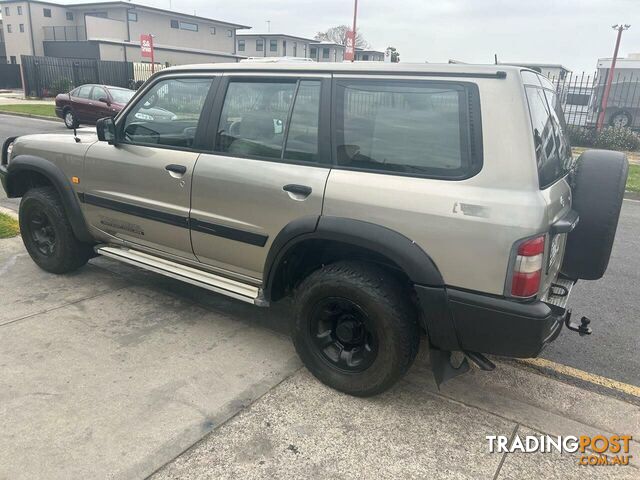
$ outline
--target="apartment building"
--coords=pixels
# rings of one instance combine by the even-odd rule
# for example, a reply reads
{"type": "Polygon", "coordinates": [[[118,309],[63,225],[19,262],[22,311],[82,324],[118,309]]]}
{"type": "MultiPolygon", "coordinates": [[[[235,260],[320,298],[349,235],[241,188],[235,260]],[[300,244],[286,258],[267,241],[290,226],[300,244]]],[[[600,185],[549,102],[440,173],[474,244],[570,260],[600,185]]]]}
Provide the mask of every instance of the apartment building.
{"type": "Polygon", "coordinates": [[[177,64],[238,61],[242,57],[236,53],[236,31],[248,26],[121,1],[90,3],[69,5],[35,0],[0,0],[3,22],[4,47],[6,60],[11,63],[20,63],[20,55],[32,55],[74,58],[94,58],[104,60],[141,61],[140,48],[140,34],[152,34],[154,39],[155,62],[177,64]]]}
{"type": "Polygon", "coordinates": [[[276,33],[260,33],[252,31],[237,32],[236,42],[237,41],[236,50],[238,55],[249,57],[292,57],[309,58],[310,52],[310,44],[317,42],[311,39],[286,34],[276,33]]]}

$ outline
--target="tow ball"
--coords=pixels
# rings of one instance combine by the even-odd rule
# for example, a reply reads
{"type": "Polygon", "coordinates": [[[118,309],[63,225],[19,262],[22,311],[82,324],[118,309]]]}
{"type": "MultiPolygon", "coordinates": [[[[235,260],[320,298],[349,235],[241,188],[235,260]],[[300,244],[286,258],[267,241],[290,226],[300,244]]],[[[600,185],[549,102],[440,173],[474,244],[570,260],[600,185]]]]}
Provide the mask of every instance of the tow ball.
{"type": "Polygon", "coordinates": [[[591,321],[588,317],[584,316],[581,319],[579,324],[571,321],[571,317],[572,313],[571,310],[568,310],[566,315],[565,322],[566,327],[571,331],[578,332],[580,336],[590,335],[593,331],[589,325],[591,321]]]}

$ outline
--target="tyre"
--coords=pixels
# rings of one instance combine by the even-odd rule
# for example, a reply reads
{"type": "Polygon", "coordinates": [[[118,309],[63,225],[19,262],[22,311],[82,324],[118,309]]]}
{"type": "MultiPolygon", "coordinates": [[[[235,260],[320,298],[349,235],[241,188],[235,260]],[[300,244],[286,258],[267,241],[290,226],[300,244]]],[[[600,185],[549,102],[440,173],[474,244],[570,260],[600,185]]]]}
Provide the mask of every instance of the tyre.
{"type": "Polygon", "coordinates": [[[53,187],[39,187],[27,191],[20,202],[19,220],[21,235],[25,246],[30,256],[39,267],[48,272],[59,274],[73,271],[86,264],[93,255],[91,246],[78,241],[75,237],[60,200],[56,191],[53,187]]]}
{"type": "Polygon", "coordinates": [[[591,150],[584,153],[579,157],[576,171],[573,178],[572,199],[572,207],[579,215],[579,222],[575,229],[568,235],[562,269],[563,273],[573,279],[595,280],[601,278],[607,269],[616,231],[624,194],[628,171],[628,163],[625,155],[619,152],[591,150]]]}
{"type": "Polygon", "coordinates": [[[67,108],[64,112],[63,120],[64,119],[65,126],[69,129],[77,128],[79,125],[77,119],[73,110],[67,108]]]}
{"type": "Polygon", "coordinates": [[[610,118],[610,125],[614,127],[619,128],[631,127],[633,119],[630,113],[623,110],[619,110],[612,114],[610,118]]]}
{"type": "Polygon", "coordinates": [[[418,351],[420,336],[416,310],[408,294],[393,277],[377,266],[351,262],[339,262],[324,267],[310,274],[297,289],[295,297],[295,321],[292,336],[295,347],[304,364],[314,376],[327,385],[344,393],[364,397],[380,393],[388,389],[406,373],[413,362],[418,351]]]}

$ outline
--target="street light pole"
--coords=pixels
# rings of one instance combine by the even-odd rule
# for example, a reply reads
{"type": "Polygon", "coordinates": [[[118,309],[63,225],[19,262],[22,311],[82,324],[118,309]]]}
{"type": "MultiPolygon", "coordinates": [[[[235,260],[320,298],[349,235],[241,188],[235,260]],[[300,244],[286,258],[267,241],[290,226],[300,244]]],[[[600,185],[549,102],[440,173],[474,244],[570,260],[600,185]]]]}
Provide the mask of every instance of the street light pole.
{"type": "Polygon", "coordinates": [[[620,24],[612,26],[613,29],[617,30],[617,37],[612,60],[603,95],[601,106],[596,126],[597,131],[601,130],[604,123],[607,105],[614,74],[618,53],[621,40],[622,32],[630,28],[630,25],[626,24],[620,24]]]}
{"type": "Polygon", "coordinates": [[[352,62],[355,61],[356,39],[356,30],[357,16],[358,4],[358,0],[354,0],[354,9],[353,24],[352,28],[353,36],[353,56],[351,60],[352,62]]]}

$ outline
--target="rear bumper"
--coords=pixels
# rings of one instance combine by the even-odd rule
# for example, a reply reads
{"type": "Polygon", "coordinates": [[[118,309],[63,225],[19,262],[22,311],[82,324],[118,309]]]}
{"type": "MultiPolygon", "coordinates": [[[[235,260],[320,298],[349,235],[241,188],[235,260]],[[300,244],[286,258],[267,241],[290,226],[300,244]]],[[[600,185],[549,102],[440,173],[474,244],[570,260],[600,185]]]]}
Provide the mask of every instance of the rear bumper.
{"type": "Polygon", "coordinates": [[[537,356],[543,348],[560,334],[568,312],[563,308],[537,301],[522,303],[497,297],[448,288],[443,295],[444,302],[439,309],[435,309],[436,315],[431,307],[435,298],[433,289],[426,287],[417,287],[418,297],[425,311],[425,325],[432,345],[443,350],[461,350],[512,357],[525,358],[537,356]]]}

